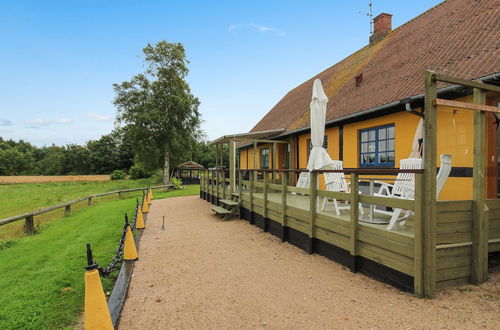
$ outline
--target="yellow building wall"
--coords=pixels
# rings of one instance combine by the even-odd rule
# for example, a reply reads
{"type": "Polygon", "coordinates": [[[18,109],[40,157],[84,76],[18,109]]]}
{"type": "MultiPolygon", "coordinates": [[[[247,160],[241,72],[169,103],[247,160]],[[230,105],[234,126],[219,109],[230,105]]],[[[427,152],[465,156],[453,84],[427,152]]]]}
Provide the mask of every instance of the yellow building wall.
{"type": "MultiPolygon", "coordinates": [[[[254,150],[253,146],[248,146],[250,147],[240,149],[240,169],[254,169],[254,150]],[[247,166],[248,163],[248,168],[247,166]]],[[[257,169],[259,169],[261,164],[260,160],[261,150],[265,148],[269,148],[269,169],[273,168],[273,144],[261,144],[257,146],[257,169]]],[[[278,157],[277,158],[277,165],[281,164],[280,163],[280,156],[278,151],[277,153],[278,157]]]]}
{"type": "MultiPolygon", "coordinates": [[[[359,130],[393,123],[395,127],[395,167],[399,168],[399,160],[410,156],[414,136],[420,117],[406,112],[399,112],[383,116],[344,125],[343,132],[343,156],[344,168],[359,168],[359,130]]],[[[452,166],[471,168],[473,163],[473,120],[474,112],[466,109],[455,109],[451,107],[440,106],[438,110],[437,123],[437,149],[438,158],[436,166],[440,166],[439,155],[447,153],[452,155],[452,166]]],[[[472,199],[472,177],[449,177],[446,182],[439,196],[439,200],[463,200],[472,199]]],[[[328,138],[328,152],[333,159],[339,159],[339,127],[332,127],[325,130],[325,134],[328,138]]],[[[308,159],[308,147],[307,142],[310,137],[310,133],[298,135],[298,168],[306,168],[308,159]]],[[[247,156],[242,149],[240,156],[242,166],[246,166],[246,159],[248,159],[249,168],[253,168],[253,147],[246,148],[247,156]]],[[[260,167],[260,149],[269,147],[269,164],[272,165],[272,145],[258,145],[257,161],[258,167],[260,167]]],[[[465,102],[472,102],[472,96],[456,99],[465,102]]],[[[282,163],[280,152],[278,152],[278,165],[282,163]]],[[[323,179],[320,175],[320,183],[323,188],[323,179]]]]}
{"type": "Polygon", "coordinates": [[[247,165],[247,161],[248,149],[241,149],[239,152],[239,161],[240,169],[248,169],[247,165]]]}

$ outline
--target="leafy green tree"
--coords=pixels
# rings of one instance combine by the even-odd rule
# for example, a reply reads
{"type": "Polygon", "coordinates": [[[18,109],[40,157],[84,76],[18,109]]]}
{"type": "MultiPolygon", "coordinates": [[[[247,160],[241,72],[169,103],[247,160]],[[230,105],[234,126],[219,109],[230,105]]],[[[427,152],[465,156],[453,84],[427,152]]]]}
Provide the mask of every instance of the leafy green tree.
{"type": "Polygon", "coordinates": [[[165,184],[170,181],[170,165],[180,160],[200,134],[200,114],[198,110],[199,100],[191,94],[189,86],[185,79],[188,73],[187,62],[184,46],[179,43],[170,43],[166,41],[162,41],[154,45],[149,44],[143,49],[145,72],[133,76],[131,80],[114,85],[115,95],[114,103],[117,109],[117,122],[123,125],[126,134],[130,139],[132,147],[139,161],[151,169],[163,167],[165,184]]]}
{"type": "Polygon", "coordinates": [[[46,153],[44,157],[38,162],[38,168],[39,174],[46,175],[61,175],[65,174],[64,172],[65,152],[65,148],[59,146],[53,145],[49,147],[46,147],[46,153]]]}
{"type": "Polygon", "coordinates": [[[9,147],[11,148],[0,149],[0,175],[9,175],[30,174],[33,169],[34,165],[34,160],[30,152],[23,152],[18,149],[14,147],[9,147]]]}

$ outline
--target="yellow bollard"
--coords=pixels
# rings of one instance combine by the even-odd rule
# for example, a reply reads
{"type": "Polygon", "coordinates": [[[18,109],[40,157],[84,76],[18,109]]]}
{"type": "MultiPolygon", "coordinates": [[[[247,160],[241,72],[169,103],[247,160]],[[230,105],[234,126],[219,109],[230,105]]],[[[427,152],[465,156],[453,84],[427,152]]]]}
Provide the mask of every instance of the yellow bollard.
{"type": "Polygon", "coordinates": [[[152,205],[152,195],[151,190],[149,187],[147,194],[148,205],[152,205]]]}
{"type": "Polygon", "coordinates": [[[125,238],[124,247],[124,260],[127,261],[133,261],[138,260],[138,255],[134,240],[130,226],[128,226],[125,238]]]}
{"type": "Polygon", "coordinates": [[[87,254],[89,265],[85,274],[85,291],[84,314],[84,328],[88,330],[101,329],[114,329],[111,319],[105,295],[103,289],[97,265],[92,260],[92,256],[90,248],[90,244],[87,244],[87,254]]]}
{"type": "Polygon", "coordinates": [[[137,204],[137,214],[136,225],[136,229],[143,229],[145,228],[144,217],[143,219],[142,211],[140,207],[140,204],[137,204]]]}
{"type": "Polygon", "coordinates": [[[145,213],[149,213],[149,206],[147,200],[147,198],[145,198],[143,202],[142,208],[142,212],[145,213]]]}

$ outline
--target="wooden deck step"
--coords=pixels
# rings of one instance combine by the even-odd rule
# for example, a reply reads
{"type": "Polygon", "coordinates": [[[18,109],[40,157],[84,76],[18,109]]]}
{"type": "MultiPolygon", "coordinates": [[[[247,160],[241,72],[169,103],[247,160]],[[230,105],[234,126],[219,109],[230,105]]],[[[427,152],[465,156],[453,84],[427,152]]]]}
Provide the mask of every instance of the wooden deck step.
{"type": "Polygon", "coordinates": [[[215,205],[211,207],[211,211],[212,210],[218,214],[230,214],[231,212],[231,211],[219,206],[215,206],[215,205]]]}
{"type": "Polygon", "coordinates": [[[226,199],[220,199],[219,202],[224,204],[227,205],[234,206],[240,204],[238,203],[240,202],[226,199]]]}

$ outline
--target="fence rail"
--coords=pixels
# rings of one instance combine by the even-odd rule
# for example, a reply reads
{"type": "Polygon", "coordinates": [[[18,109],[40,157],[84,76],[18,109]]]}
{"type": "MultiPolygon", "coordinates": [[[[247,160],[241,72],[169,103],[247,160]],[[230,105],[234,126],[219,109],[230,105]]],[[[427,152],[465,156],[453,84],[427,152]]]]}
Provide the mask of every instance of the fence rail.
{"type": "MultiPolygon", "coordinates": [[[[25,219],[26,221],[26,231],[29,235],[34,233],[34,228],[33,217],[42,214],[50,212],[61,208],[65,208],[65,214],[70,213],[71,211],[70,206],[81,202],[87,200],[89,205],[91,205],[93,199],[99,197],[109,196],[117,193],[120,198],[123,193],[145,190],[149,187],[140,187],[138,188],[133,188],[129,189],[112,191],[108,192],[100,193],[78,198],[73,200],[62,203],[57,205],[51,206],[30,212],[25,213],[6,218],[0,220],[0,226],[1,226],[17,221],[25,219]]],[[[174,186],[170,184],[166,185],[152,186],[151,189],[169,188],[174,186]]]]}

